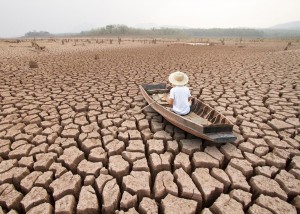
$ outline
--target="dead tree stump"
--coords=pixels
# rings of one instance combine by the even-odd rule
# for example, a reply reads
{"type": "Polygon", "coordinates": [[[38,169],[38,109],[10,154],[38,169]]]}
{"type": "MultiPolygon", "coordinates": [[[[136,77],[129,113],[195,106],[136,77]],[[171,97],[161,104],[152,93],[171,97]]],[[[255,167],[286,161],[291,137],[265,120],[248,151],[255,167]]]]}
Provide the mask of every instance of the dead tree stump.
{"type": "Polygon", "coordinates": [[[287,46],[284,48],[285,51],[288,50],[288,47],[291,46],[291,42],[288,42],[287,46]]]}
{"type": "Polygon", "coordinates": [[[29,67],[32,68],[38,68],[38,66],[37,62],[33,61],[29,61],[29,67]]]}
{"type": "Polygon", "coordinates": [[[221,44],[224,45],[225,45],[225,39],[223,38],[224,39],[220,39],[221,44]]]}

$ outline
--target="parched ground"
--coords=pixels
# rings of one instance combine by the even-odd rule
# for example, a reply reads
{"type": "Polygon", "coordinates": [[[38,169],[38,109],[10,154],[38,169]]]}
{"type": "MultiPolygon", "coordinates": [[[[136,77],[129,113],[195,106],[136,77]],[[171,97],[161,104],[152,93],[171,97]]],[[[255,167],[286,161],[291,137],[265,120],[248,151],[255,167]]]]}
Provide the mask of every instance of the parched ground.
{"type": "Polygon", "coordinates": [[[129,41],[118,44],[103,44],[72,42],[62,45],[60,41],[37,42],[47,47],[45,51],[35,51],[28,42],[16,43],[0,43],[0,213],[89,213],[245,213],[253,214],[272,213],[298,213],[300,206],[300,46],[293,44],[290,50],[284,51],[286,42],[267,42],[209,46],[194,46],[159,42],[155,45],[129,41]],[[192,94],[210,104],[223,113],[235,124],[234,129],[238,138],[235,142],[216,146],[190,135],[171,125],[158,114],[149,108],[131,118],[127,115],[144,107],[146,103],[137,86],[142,83],[166,82],[169,74],[178,68],[189,75],[192,94]],[[29,60],[37,61],[38,68],[29,68],[29,60]]]}

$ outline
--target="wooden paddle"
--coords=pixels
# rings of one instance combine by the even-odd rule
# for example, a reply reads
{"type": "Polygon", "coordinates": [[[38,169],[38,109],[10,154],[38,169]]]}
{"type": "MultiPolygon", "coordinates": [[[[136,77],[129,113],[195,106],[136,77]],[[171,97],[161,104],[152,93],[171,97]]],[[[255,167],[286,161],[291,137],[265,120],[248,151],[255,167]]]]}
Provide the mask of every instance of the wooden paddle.
{"type": "MultiPolygon", "coordinates": [[[[161,94],[157,95],[160,97],[159,98],[153,101],[146,106],[139,110],[140,111],[128,113],[131,114],[136,114],[140,113],[145,109],[148,107],[149,107],[153,104],[162,99],[164,96],[161,94]],[[163,96],[160,96],[158,95],[162,95],[163,96]]],[[[128,118],[127,119],[133,118],[132,117],[135,115],[132,115],[128,118]]]]}

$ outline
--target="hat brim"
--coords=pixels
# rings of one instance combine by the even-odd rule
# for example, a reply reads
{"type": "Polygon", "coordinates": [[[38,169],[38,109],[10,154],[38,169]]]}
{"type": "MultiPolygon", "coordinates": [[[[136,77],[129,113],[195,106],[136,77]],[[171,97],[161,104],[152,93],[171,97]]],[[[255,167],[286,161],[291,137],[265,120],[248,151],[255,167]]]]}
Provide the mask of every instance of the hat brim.
{"type": "Polygon", "coordinates": [[[177,85],[180,86],[185,85],[187,84],[189,80],[187,75],[186,74],[182,74],[184,75],[184,77],[182,81],[179,81],[175,80],[175,72],[171,74],[170,74],[169,78],[169,82],[173,84],[173,85],[177,85]]]}

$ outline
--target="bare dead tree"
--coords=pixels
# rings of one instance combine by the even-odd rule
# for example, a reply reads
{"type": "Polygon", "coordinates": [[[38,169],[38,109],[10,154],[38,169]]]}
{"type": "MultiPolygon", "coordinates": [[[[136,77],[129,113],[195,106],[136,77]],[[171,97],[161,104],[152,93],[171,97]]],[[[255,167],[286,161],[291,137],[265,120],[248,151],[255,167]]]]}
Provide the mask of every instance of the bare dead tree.
{"type": "Polygon", "coordinates": [[[35,41],[31,41],[32,47],[33,47],[37,50],[43,51],[44,49],[45,51],[45,46],[39,46],[35,41]]]}

